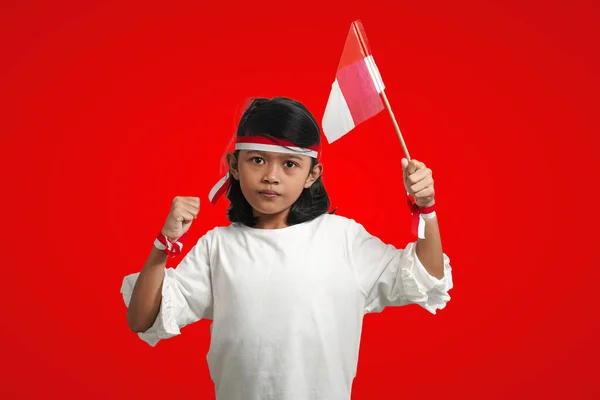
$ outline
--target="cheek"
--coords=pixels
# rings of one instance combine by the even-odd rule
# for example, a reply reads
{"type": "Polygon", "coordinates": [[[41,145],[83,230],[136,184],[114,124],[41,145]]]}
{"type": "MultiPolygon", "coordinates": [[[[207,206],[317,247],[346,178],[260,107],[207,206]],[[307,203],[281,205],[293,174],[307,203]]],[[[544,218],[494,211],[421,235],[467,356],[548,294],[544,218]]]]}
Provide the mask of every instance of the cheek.
{"type": "Polygon", "coordinates": [[[252,179],[250,174],[246,173],[244,173],[240,171],[240,173],[238,177],[242,191],[245,192],[250,188],[254,186],[253,183],[252,179]]]}
{"type": "Polygon", "coordinates": [[[256,175],[256,168],[254,168],[250,165],[245,164],[241,164],[238,168],[238,180],[240,180],[240,182],[245,182],[249,181],[253,179],[254,175],[256,175]]]}
{"type": "Polygon", "coordinates": [[[307,180],[306,176],[308,173],[305,174],[302,170],[290,175],[287,180],[287,187],[289,191],[292,191],[298,194],[303,190],[307,180]]]}
{"type": "Polygon", "coordinates": [[[238,177],[245,174],[247,170],[247,166],[245,163],[241,162],[239,162],[237,168],[238,177]]]}

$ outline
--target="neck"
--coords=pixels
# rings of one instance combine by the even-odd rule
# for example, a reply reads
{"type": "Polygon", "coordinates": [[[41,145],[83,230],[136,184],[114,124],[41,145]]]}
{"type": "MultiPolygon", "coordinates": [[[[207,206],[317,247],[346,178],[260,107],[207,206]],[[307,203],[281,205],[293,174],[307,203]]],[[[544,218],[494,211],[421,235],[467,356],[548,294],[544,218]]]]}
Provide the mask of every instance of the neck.
{"type": "Polygon", "coordinates": [[[276,214],[264,214],[254,211],[254,216],[258,218],[258,221],[254,228],[261,229],[279,229],[284,228],[288,226],[287,222],[287,218],[289,214],[289,209],[276,214]]]}

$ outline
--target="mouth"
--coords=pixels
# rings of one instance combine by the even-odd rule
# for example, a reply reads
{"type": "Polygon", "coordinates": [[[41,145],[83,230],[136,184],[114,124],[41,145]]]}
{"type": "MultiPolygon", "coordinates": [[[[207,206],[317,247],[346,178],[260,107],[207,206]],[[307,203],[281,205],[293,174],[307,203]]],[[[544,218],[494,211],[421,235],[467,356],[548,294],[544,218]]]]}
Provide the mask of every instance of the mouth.
{"type": "Polygon", "coordinates": [[[268,198],[272,198],[280,196],[281,195],[277,192],[270,190],[262,190],[264,191],[259,191],[259,194],[268,198]]]}

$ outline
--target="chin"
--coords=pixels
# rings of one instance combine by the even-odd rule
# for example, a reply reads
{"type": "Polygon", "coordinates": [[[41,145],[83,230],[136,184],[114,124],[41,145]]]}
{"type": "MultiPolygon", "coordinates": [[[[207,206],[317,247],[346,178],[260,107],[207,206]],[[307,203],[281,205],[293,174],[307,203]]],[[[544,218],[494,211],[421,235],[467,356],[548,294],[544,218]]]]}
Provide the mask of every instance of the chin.
{"type": "Polygon", "coordinates": [[[261,214],[266,215],[272,215],[281,213],[287,210],[292,205],[286,206],[280,204],[276,204],[276,202],[268,201],[263,201],[259,199],[250,203],[250,204],[255,211],[261,214]]]}
{"type": "Polygon", "coordinates": [[[287,210],[289,208],[287,207],[283,207],[285,208],[266,205],[261,204],[261,205],[256,206],[258,207],[253,206],[253,209],[257,212],[264,215],[273,215],[281,213],[287,210]]]}

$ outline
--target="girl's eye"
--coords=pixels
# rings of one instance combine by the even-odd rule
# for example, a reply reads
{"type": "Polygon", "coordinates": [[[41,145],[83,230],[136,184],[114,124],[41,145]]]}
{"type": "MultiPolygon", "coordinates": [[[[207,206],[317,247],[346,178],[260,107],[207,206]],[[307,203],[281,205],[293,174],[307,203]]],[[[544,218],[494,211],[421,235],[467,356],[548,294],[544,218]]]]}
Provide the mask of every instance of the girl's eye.
{"type": "Polygon", "coordinates": [[[286,167],[289,168],[293,168],[298,165],[294,162],[290,161],[286,161],[285,164],[286,167]]]}
{"type": "Polygon", "coordinates": [[[257,164],[261,164],[264,163],[264,159],[260,157],[254,157],[253,156],[252,161],[257,164]]]}

